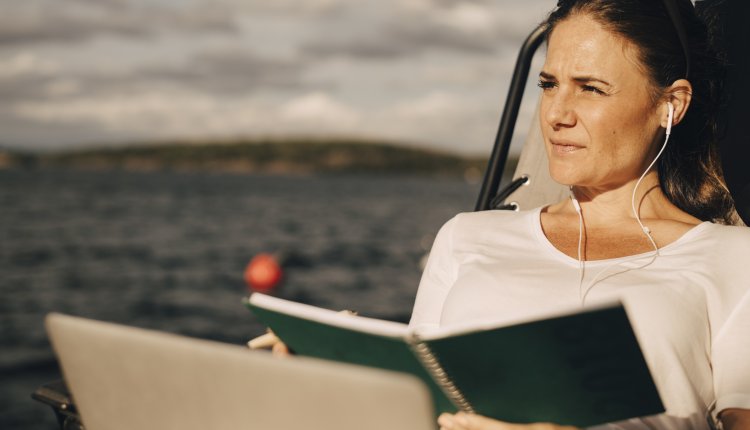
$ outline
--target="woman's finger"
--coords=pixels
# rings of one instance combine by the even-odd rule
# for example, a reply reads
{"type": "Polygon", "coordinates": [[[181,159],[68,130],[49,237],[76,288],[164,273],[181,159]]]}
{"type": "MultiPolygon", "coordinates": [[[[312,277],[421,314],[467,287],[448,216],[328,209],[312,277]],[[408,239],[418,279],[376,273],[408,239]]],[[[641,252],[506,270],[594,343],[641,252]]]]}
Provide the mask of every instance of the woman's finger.
{"type": "Polygon", "coordinates": [[[287,346],[283,343],[279,341],[279,342],[275,343],[272,348],[272,353],[274,356],[281,357],[286,357],[291,356],[291,354],[287,346]]]}
{"type": "Polygon", "coordinates": [[[569,426],[561,426],[549,423],[517,424],[504,422],[488,418],[480,415],[459,412],[455,415],[447,414],[442,414],[438,419],[438,423],[441,427],[441,430],[577,430],[577,428],[569,426]]]}
{"type": "Polygon", "coordinates": [[[252,339],[246,343],[250,349],[266,349],[271,348],[280,341],[275,335],[272,331],[268,330],[267,333],[252,339]]]}

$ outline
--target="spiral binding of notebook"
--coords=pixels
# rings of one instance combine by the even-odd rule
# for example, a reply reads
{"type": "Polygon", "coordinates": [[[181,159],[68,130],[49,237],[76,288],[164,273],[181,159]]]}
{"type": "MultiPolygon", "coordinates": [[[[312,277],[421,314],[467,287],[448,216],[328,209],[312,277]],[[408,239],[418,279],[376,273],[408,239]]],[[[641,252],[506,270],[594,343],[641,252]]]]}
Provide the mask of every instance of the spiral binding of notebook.
{"type": "Polygon", "coordinates": [[[460,410],[470,413],[475,413],[474,409],[450,378],[441,365],[438,359],[426,343],[421,340],[418,336],[412,334],[409,339],[409,343],[418,358],[424,367],[430,374],[434,380],[446,395],[460,410]]]}

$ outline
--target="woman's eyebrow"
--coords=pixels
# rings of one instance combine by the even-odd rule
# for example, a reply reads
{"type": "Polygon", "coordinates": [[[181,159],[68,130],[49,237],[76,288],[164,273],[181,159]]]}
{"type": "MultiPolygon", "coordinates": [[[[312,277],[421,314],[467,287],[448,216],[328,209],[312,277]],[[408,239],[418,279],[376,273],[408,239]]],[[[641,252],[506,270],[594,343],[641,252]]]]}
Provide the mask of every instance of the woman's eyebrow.
{"type": "MultiPolygon", "coordinates": [[[[571,79],[579,83],[585,83],[598,82],[611,87],[610,83],[602,79],[593,76],[586,75],[574,77],[571,79]]],[[[540,78],[547,80],[556,80],[555,76],[542,70],[539,74],[540,78]]]]}
{"type": "Polygon", "coordinates": [[[602,79],[592,76],[579,76],[577,77],[573,77],[572,79],[577,82],[582,83],[598,82],[608,86],[612,85],[608,82],[602,79]]]}
{"type": "Polygon", "coordinates": [[[557,79],[553,75],[543,71],[542,70],[539,74],[540,78],[542,78],[548,80],[553,80],[557,79]]]}

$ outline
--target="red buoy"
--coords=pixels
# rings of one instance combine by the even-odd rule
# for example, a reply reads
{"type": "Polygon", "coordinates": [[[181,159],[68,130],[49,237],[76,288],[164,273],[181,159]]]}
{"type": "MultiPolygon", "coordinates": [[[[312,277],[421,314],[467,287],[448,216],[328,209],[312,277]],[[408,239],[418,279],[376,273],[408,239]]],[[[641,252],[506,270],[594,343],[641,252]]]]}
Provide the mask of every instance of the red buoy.
{"type": "Polygon", "coordinates": [[[244,279],[249,289],[253,291],[264,293],[270,292],[276,288],[280,282],[283,276],[283,271],[280,264],[274,256],[266,253],[262,253],[255,256],[248,264],[244,272],[244,279]]]}

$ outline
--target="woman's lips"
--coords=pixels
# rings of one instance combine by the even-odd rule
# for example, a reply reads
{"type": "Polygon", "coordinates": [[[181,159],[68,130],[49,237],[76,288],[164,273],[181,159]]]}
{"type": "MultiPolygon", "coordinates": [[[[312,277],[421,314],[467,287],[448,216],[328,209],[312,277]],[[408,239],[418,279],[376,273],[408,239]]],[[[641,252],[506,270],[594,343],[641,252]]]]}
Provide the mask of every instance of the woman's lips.
{"type": "Polygon", "coordinates": [[[571,142],[559,141],[551,141],[552,148],[555,153],[560,154],[566,154],[574,152],[581,149],[586,147],[571,142]]]}

